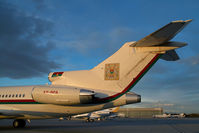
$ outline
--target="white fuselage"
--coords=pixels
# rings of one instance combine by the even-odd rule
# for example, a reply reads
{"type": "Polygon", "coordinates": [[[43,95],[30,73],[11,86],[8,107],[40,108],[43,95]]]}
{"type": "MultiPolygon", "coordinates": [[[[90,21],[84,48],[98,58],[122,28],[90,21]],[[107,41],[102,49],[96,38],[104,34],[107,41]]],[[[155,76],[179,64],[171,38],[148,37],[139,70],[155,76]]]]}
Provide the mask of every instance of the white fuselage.
{"type": "MultiPolygon", "coordinates": [[[[16,116],[14,118],[21,119],[25,119],[23,118],[30,119],[51,118],[64,117],[93,111],[118,106],[124,105],[126,104],[126,100],[125,95],[114,101],[106,103],[100,104],[92,104],[74,105],[70,105],[70,106],[50,104],[36,102],[33,97],[32,94],[34,90],[37,86],[19,86],[17,87],[0,87],[0,106],[1,114],[5,112],[6,116],[0,116],[2,118],[9,118],[8,114],[10,114],[10,118],[13,118],[14,115],[16,116]]],[[[47,87],[49,86],[45,86],[43,87],[47,87]]],[[[55,93],[57,92],[53,92],[51,93],[55,93]]],[[[51,94],[54,95],[56,94],[51,94]]]]}

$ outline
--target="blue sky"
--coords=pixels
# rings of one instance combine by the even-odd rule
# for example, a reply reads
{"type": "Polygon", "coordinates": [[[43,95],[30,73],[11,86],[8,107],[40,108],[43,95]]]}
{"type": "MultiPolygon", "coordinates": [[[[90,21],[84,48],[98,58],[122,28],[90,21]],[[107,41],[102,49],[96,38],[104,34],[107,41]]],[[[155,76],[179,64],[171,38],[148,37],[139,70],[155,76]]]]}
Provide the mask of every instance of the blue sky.
{"type": "Polygon", "coordinates": [[[168,1],[155,0],[62,0],[0,0],[0,15],[1,19],[0,26],[0,38],[1,58],[0,86],[29,85],[45,84],[49,82],[47,77],[49,72],[54,71],[65,71],[89,69],[95,66],[112,54],[126,42],[131,41],[136,41],[142,38],[173,20],[180,20],[193,19],[193,21],[181,32],[172,40],[186,42],[190,45],[176,51],[180,56],[181,60],[174,62],[168,62],[160,60],[153,67],[132,90],[137,93],[142,95],[142,103],[130,106],[135,107],[162,107],[169,112],[184,112],[189,113],[194,112],[199,113],[199,60],[199,47],[197,43],[199,40],[198,16],[199,8],[199,1],[195,0],[166,0],[168,1]]]}

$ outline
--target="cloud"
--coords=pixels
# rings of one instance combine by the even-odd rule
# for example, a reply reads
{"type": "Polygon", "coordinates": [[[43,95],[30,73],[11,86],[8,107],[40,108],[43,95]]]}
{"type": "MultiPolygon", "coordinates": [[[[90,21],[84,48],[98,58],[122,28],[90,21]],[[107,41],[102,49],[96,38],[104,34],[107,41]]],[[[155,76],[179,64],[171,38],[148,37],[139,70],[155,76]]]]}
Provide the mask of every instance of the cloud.
{"type": "Polygon", "coordinates": [[[77,32],[74,33],[71,31],[70,35],[65,35],[64,38],[57,40],[55,40],[57,47],[64,49],[62,48],[70,49],[85,55],[88,54],[92,54],[97,52],[100,51],[101,55],[104,55],[105,54],[110,56],[112,54],[118,50],[124,43],[128,41],[132,41],[132,36],[134,36],[134,34],[132,31],[132,29],[129,29],[125,27],[116,27],[114,28],[109,30],[103,31],[97,31],[99,32],[93,31],[87,32],[79,30],[77,34],[77,32]]]}
{"type": "Polygon", "coordinates": [[[66,40],[60,43],[57,43],[58,47],[64,48],[64,47],[68,49],[73,49],[80,53],[85,54],[89,53],[91,51],[95,50],[101,46],[100,43],[102,43],[102,39],[99,38],[102,37],[100,33],[96,32],[90,32],[92,33],[84,34],[86,33],[78,35],[73,39],[68,41],[66,40]]]}
{"type": "Polygon", "coordinates": [[[50,71],[59,67],[60,66],[53,61],[49,60],[48,56],[48,52],[54,48],[54,44],[50,41],[46,41],[43,38],[50,36],[53,24],[53,23],[43,19],[28,15],[16,9],[13,5],[0,1],[0,16],[1,20],[0,23],[0,50],[1,48],[0,57],[0,77],[5,77],[17,79],[21,78],[25,78],[38,77],[49,72],[50,71]]]}
{"type": "Polygon", "coordinates": [[[40,11],[41,10],[45,8],[46,8],[47,5],[46,5],[44,0],[32,0],[35,5],[36,9],[40,11]]]}
{"type": "Polygon", "coordinates": [[[185,59],[180,60],[179,63],[181,63],[187,65],[198,65],[199,63],[199,55],[194,55],[196,56],[192,56],[185,59]]]}

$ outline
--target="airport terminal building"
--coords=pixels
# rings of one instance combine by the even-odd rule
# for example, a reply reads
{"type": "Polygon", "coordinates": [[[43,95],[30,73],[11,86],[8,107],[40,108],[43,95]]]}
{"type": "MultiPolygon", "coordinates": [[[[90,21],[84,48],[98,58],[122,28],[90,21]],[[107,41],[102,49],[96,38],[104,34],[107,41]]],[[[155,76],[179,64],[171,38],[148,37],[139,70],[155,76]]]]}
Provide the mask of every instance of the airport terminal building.
{"type": "Polygon", "coordinates": [[[163,109],[161,108],[120,108],[118,112],[120,114],[124,116],[124,117],[133,118],[151,118],[155,115],[159,115],[163,114],[163,109]]]}

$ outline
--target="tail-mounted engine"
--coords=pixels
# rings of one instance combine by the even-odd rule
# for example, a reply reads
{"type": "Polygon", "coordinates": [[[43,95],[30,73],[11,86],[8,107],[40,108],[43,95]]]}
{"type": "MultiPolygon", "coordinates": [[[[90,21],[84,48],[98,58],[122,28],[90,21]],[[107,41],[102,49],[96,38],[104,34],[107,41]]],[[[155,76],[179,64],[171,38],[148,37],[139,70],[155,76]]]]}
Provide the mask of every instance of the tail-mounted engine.
{"type": "Polygon", "coordinates": [[[40,87],[36,87],[32,92],[32,96],[35,101],[41,103],[51,104],[62,105],[73,105],[84,104],[91,103],[93,100],[95,94],[93,91],[82,89],[77,88],[61,87],[54,87],[46,86],[42,86],[40,87]]]}

